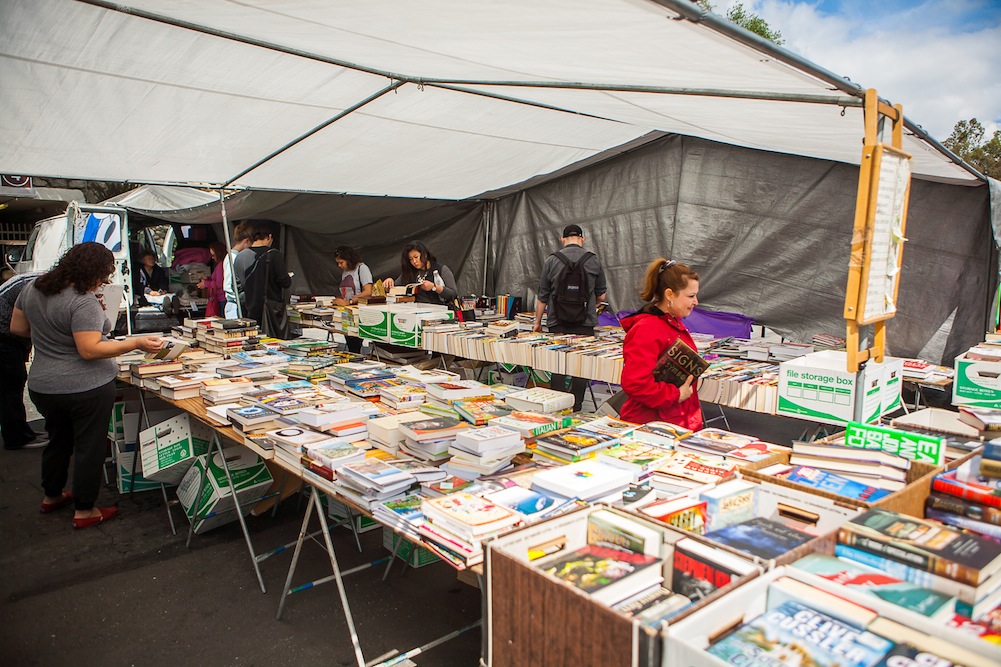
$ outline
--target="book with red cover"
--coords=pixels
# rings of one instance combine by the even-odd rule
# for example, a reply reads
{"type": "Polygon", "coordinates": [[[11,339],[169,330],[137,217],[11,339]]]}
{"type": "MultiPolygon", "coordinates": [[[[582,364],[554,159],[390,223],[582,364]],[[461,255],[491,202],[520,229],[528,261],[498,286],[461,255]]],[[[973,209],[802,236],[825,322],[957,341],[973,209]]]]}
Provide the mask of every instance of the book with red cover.
{"type": "Polygon", "coordinates": [[[983,505],[990,507],[1001,508],[1001,490],[993,486],[967,481],[960,481],[957,477],[957,471],[953,470],[935,476],[932,482],[932,490],[983,505]]]}
{"type": "Polygon", "coordinates": [[[690,375],[696,379],[709,367],[709,363],[682,340],[678,337],[661,356],[653,370],[653,375],[656,381],[671,383],[677,386],[682,386],[690,375]]]}

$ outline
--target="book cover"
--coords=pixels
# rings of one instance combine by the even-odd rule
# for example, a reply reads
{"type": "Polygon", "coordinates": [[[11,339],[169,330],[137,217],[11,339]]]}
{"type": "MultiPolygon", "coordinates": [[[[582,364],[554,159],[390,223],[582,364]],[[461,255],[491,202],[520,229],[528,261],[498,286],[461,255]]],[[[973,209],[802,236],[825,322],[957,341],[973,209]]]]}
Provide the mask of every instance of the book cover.
{"type": "Polygon", "coordinates": [[[668,422],[658,421],[653,421],[638,427],[631,433],[631,437],[634,439],[669,447],[674,445],[677,441],[690,435],[692,431],[668,422]]]}
{"type": "MultiPolygon", "coordinates": [[[[495,529],[498,525],[502,526],[513,525],[519,521],[519,517],[509,509],[486,498],[463,491],[424,501],[425,509],[425,515],[430,516],[433,522],[435,517],[442,517],[476,532],[485,528],[495,529]]],[[[447,529],[449,524],[444,524],[447,529]]]]}
{"type": "Polygon", "coordinates": [[[856,482],[831,472],[800,465],[794,467],[786,473],[778,476],[790,482],[801,484],[820,490],[846,497],[872,503],[892,493],[888,490],[856,482]]]}
{"type": "Polygon", "coordinates": [[[707,649],[709,653],[731,664],[746,667],[770,667],[800,665],[810,665],[816,667],[873,667],[893,646],[893,642],[868,632],[863,629],[814,610],[804,604],[789,600],[742,626],[707,649]]]}
{"type": "Polygon", "coordinates": [[[688,376],[692,376],[697,380],[710,364],[682,340],[678,338],[668,347],[660,357],[653,370],[654,380],[673,384],[680,387],[687,381],[688,376]]]}
{"type": "Polygon", "coordinates": [[[733,580],[756,570],[752,563],[745,561],[739,562],[736,557],[690,539],[686,537],[675,544],[671,585],[673,591],[682,595],[694,602],[706,597],[714,591],[727,585],[733,580]]]}
{"type": "Polygon", "coordinates": [[[659,569],[660,559],[652,556],[606,547],[588,545],[571,553],[561,556],[540,566],[547,573],[570,585],[588,593],[597,600],[612,605],[647,587],[661,578],[659,569]]]}
{"type": "Polygon", "coordinates": [[[730,480],[700,494],[700,498],[706,502],[707,524],[707,530],[715,530],[753,519],[756,513],[756,507],[759,485],[743,480],[730,480]]]}
{"type": "Polygon", "coordinates": [[[706,535],[710,539],[764,559],[776,558],[811,540],[813,536],[780,523],[761,517],[757,517],[748,521],[710,532],[706,535]]]}
{"type": "Polygon", "coordinates": [[[344,472],[353,476],[357,479],[364,480],[369,486],[380,487],[393,486],[407,482],[415,482],[413,476],[390,465],[384,461],[373,458],[367,458],[362,461],[347,464],[342,468],[344,472]]]}
{"type": "Polygon", "coordinates": [[[706,501],[683,497],[656,501],[640,509],[640,512],[668,525],[690,532],[701,535],[705,535],[707,522],[706,501]]]}
{"type": "Polygon", "coordinates": [[[578,498],[588,501],[607,495],[619,489],[624,489],[633,479],[632,472],[590,460],[577,463],[552,468],[536,473],[532,481],[532,486],[545,492],[550,492],[566,498],[578,498]]]}
{"type": "Polygon", "coordinates": [[[985,408],[981,408],[966,406],[959,406],[959,416],[960,420],[982,431],[1001,431],[1001,410],[996,410],[985,408]]]}
{"type": "Polygon", "coordinates": [[[579,456],[615,445],[615,439],[611,436],[583,430],[577,428],[548,434],[537,438],[537,444],[551,450],[579,456]]]}
{"type": "Polygon", "coordinates": [[[514,486],[484,495],[487,499],[523,515],[528,519],[541,518],[545,511],[552,507],[556,502],[553,498],[539,492],[517,486],[514,486]]]}
{"type": "Polygon", "coordinates": [[[992,507],[976,503],[954,496],[933,491],[929,496],[926,502],[926,509],[936,510],[949,513],[1001,527],[1001,508],[992,507]]]}
{"type": "Polygon", "coordinates": [[[680,449],[685,449],[723,456],[757,441],[753,437],[713,428],[704,428],[679,441],[676,446],[680,449]]]}
{"type": "Polygon", "coordinates": [[[514,411],[502,400],[492,399],[494,400],[466,401],[460,401],[453,404],[453,408],[464,419],[474,425],[484,425],[495,418],[509,415],[514,411]]]}
{"type": "Polygon", "coordinates": [[[590,513],[587,520],[587,543],[593,545],[616,548],[654,556],[659,556],[664,535],[659,531],[607,510],[597,510],[590,513]]]}
{"type": "Polygon", "coordinates": [[[868,595],[872,595],[930,618],[939,619],[950,618],[955,611],[955,597],[894,577],[882,571],[824,554],[808,555],[792,564],[794,568],[811,573],[842,586],[860,591],[868,595]]]}
{"type": "Polygon", "coordinates": [[[572,420],[566,416],[550,415],[525,411],[514,411],[510,415],[498,417],[491,424],[518,431],[525,438],[534,438],[547,433],[569,427],[572,420]]]}
{"type": "Polygon", "coordinates": [[[598,455],[599,460],[605,463],[632,470],[638,476],[642,476],[673,456],[673,451],[656,445],[630,439],[623,439],[618,442],[616,446],[602,450],[598,455]]]}
{"type": "Polygon", "coordinates": [[[275,419],[277,415],[275,412],[260,406],[245,406],[237,408],[231,408],[226,411],[226,416],[244,425],[251,425],[269,421],[275,419]]]}
{"type": "Polygon", "coordinates": [[[655,469],[655,474],[659,474],[686,479],[702,483],[715,483],[733,475],[737,468],[736,463],[725,461],[718,457],[690,452],[675,452],[674,456],[655,469]]]}
{"type": "Polygon", "coordinates": [[[956,528],[939,523],[877,508],[873,508],[842,525],[838,532],[838,542],[961,582],[976,586],[1001,569],[1001,544],[978,535],[963,532],[956,528]]]}
{"type": "Polygon", "coordinates": [[[975,457],[961,465],[959,469],[945,472],[935,476],[932,482],[932,490],[986,506],[1001,509],[1001,489],[979,479],[979,475],[974,478],[978,481],[960,481],[959,472],[971,465],[975,459],[979,468],[979,458],[975,457]]]}
{"type": "Polygon", "coordinates": [[[416,421],[400,423],[399,428],[402,433],[416,441],[432,440],[452,438],[457,434],[470,428],[468,424],[455,418],[447,417],[437,417],[416,421]]]}

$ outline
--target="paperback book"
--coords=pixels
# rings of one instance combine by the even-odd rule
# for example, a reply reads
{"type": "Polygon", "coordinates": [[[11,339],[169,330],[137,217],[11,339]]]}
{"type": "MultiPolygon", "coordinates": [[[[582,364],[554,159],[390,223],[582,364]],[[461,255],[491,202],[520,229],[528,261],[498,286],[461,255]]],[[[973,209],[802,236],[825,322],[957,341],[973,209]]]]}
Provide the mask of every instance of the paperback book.
{"type": "Polygon", "coordinates": [[[783,555],[811,540],[813,536],[767,518],[756,517],[751,520],[709,532],[706,537],[710,539],[767,560],[773,559],[783,555]]]}
{"type": "Polygon", "coordinates": [[[706,545],[690,538],[683,538],[675,543],[671,584],[671,589],[694,602],[703,599],[714,591],[727,585],[733,580],[756,571],[757,567],[752,563],[726,551],[706,545]]]}
{"type": "Polygon", "coordinates": [[[588,594],[597,601],[609,605],[613,605],[662,582],[659,558],[614,548],[588,545],[570,553],[559,556],[539,566],[547,573],[588,594]]]}

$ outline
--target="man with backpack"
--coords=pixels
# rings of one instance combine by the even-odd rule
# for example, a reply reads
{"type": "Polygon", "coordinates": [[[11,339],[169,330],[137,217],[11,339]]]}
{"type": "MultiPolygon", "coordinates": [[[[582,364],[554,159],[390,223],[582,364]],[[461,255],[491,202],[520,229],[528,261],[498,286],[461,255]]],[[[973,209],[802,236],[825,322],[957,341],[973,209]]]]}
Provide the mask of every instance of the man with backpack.
{"type": "MultiPolygon", "coordinates": [[[[601,264],[594,253],[583,250],[584,235],[580,226],[572,224],[564,228],[562,236],[562,249],[553,253],[546,259],[540,279],[536,308],[534,332],[542,331],[542,315],[548,311],[547,325],[550,333],[593,335],[597,320],[596,303],[605,299],[606,281],[601,264]]],[[[571,385],[575,400],[574,411],[580,411],[588,382],[586,379],[573,377],[571,385]]],[[[551,386],[558,390],[565,390],[567,376],[553,373],[551,386]]]]}

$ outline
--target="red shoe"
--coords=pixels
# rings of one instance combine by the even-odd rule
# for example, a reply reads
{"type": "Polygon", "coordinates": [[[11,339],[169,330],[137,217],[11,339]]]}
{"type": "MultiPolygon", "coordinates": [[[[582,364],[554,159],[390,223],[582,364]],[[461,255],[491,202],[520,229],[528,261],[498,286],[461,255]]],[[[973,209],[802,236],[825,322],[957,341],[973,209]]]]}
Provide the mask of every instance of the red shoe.
{"type": "Polygon", "coordinates": [[[108,507],[98,508],[101,515],[94,517],[90,517],[78,519],[74,518],[72,521],[74,529],[79,529],[88,527],[102,523],[111,519],[117,515],[118,511],[117,505],[108,507]]]}
{"type": "Polygon", "coordinates": [[[69,504],[72,500],[72,492],[62,492],[60,500],[52,503],[48,503],[43,500],[40,505],[40,513],[45,514],[53,512],[69,504]]]}

